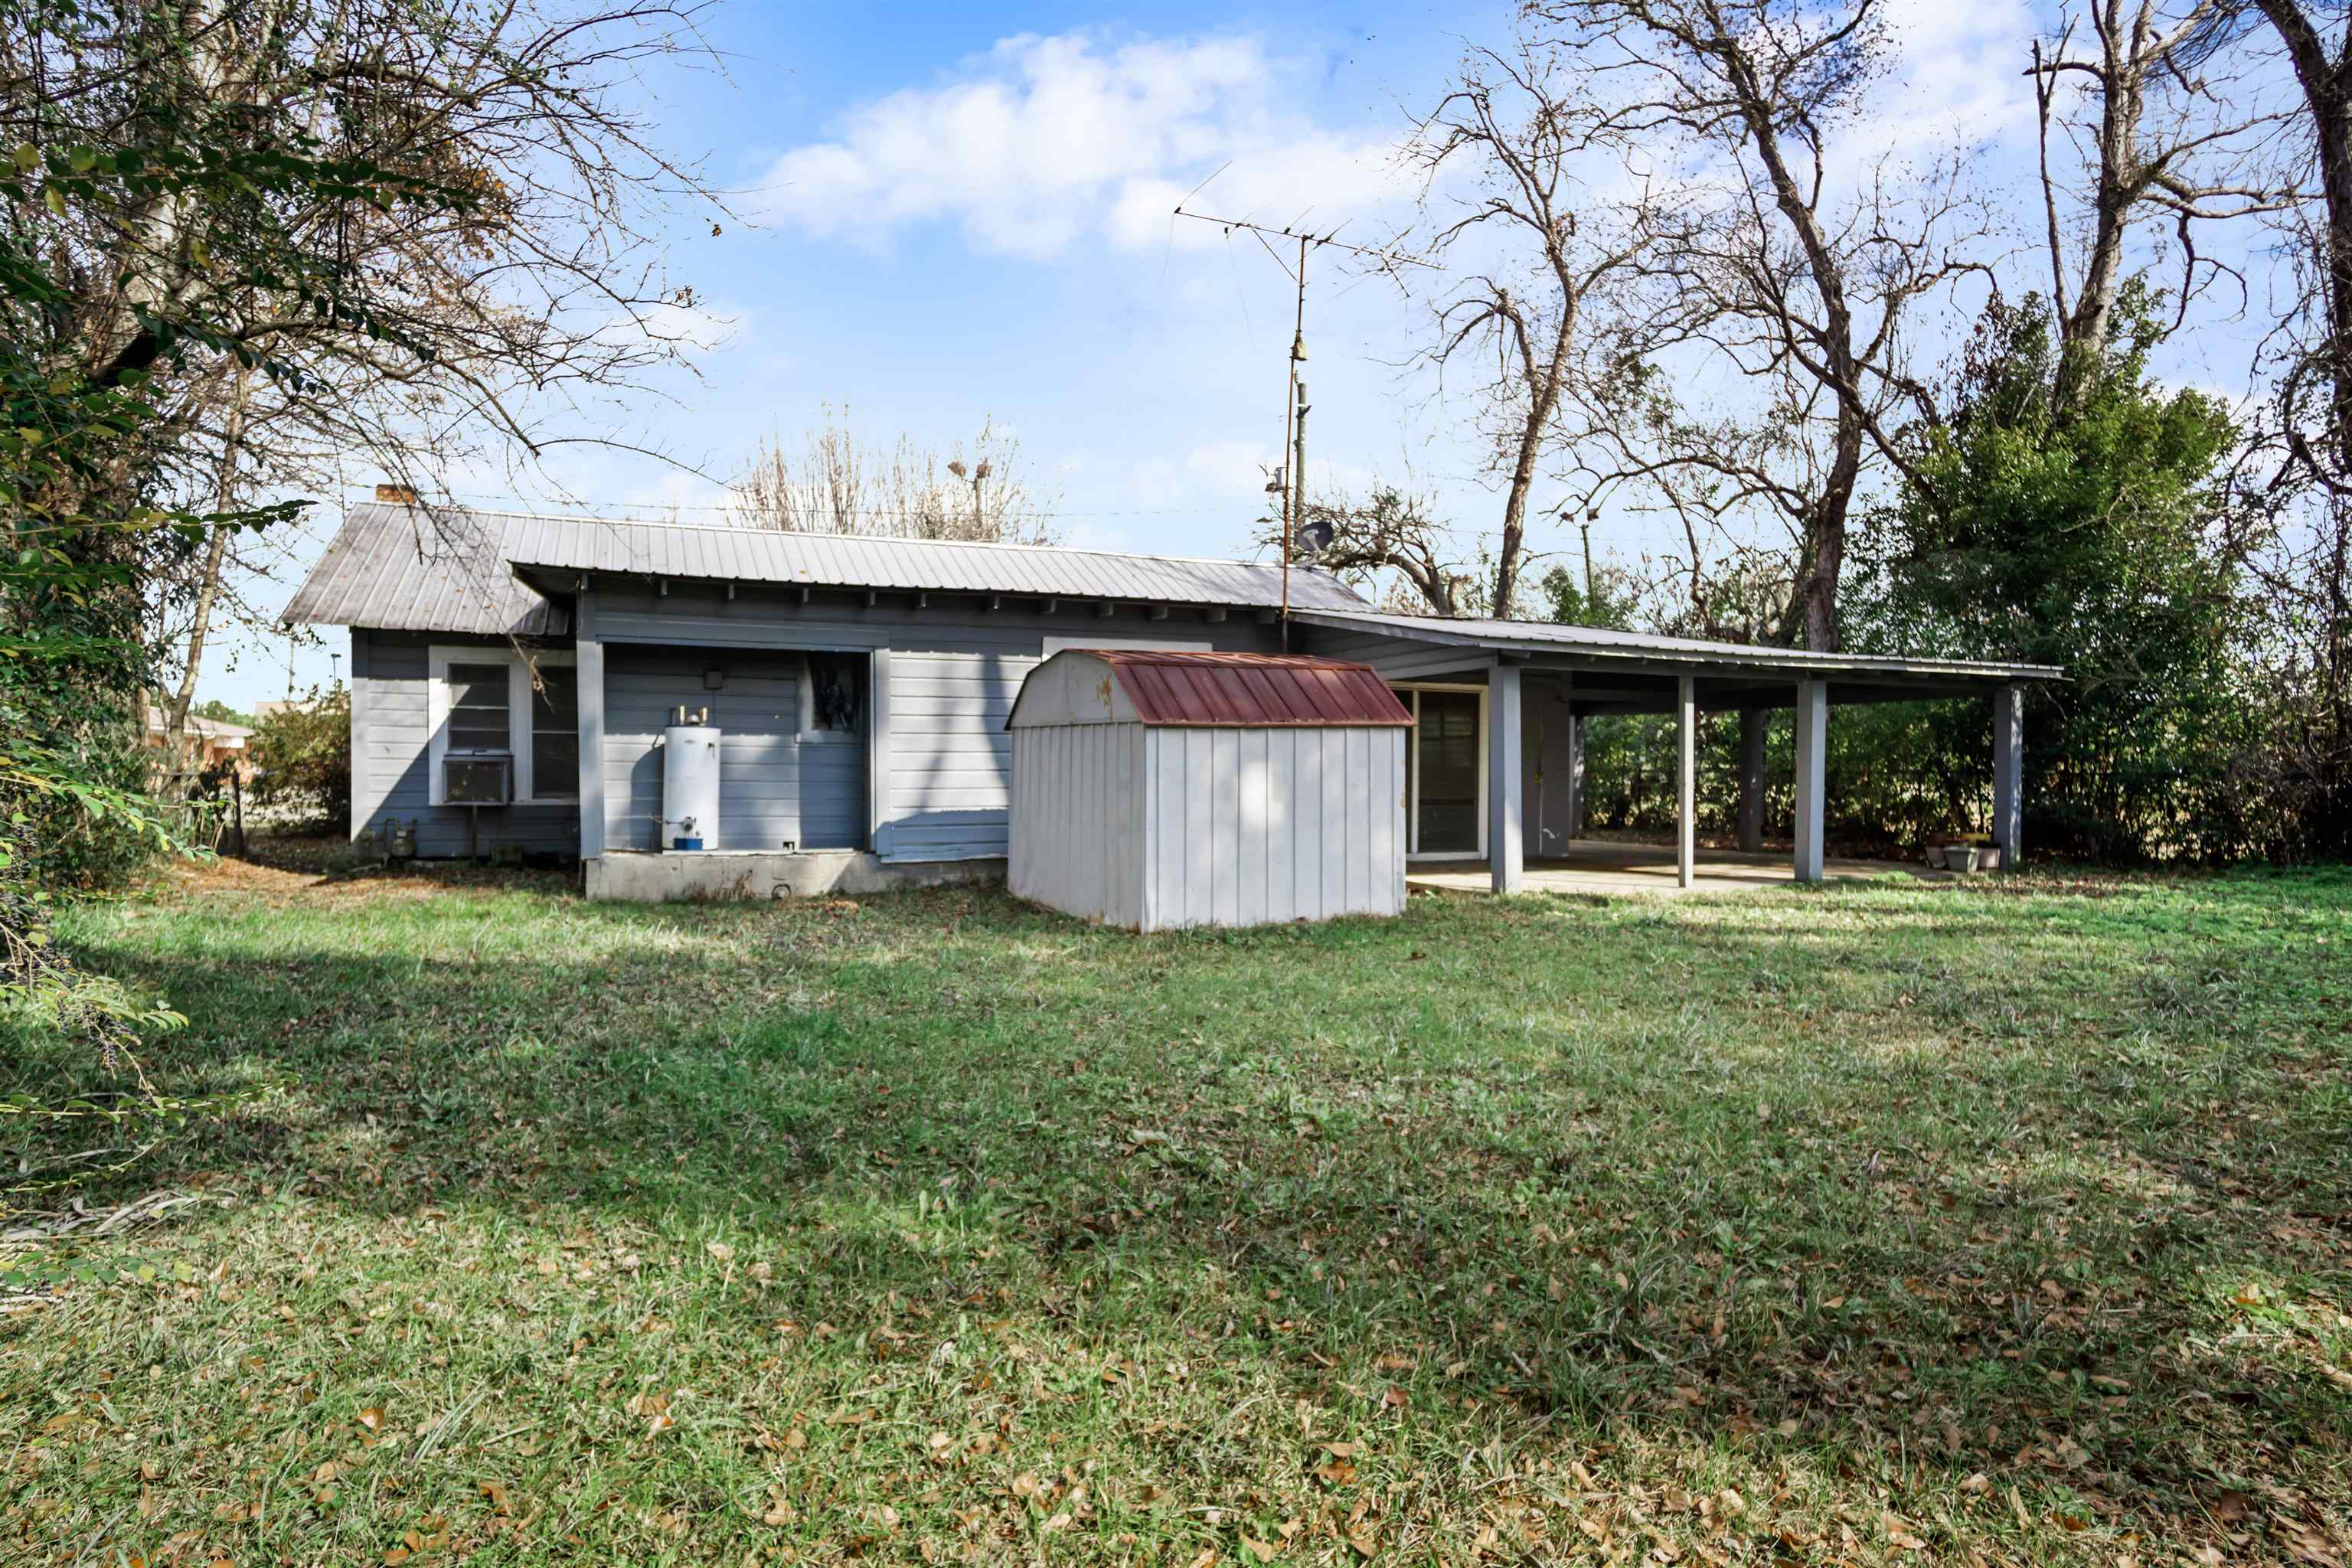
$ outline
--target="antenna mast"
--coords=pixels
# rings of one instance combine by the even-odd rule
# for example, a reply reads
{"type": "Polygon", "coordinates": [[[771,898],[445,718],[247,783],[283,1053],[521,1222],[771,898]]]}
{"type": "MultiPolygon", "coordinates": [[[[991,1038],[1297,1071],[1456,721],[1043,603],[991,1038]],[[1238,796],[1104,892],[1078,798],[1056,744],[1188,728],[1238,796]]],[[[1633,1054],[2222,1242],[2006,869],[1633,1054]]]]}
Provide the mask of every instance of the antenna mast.
{"type": "Polygon", "coordinates": [[[1289,578],[1297,514],[1305,507],[1304,472],[1303,389],[1299,381],[1299,367],[1306,357],[1303,329],[1308,243],[1305,237],[1300,237],[1296,275],[1297,291],[1294,340],[1288,358],[1289,384],[1286,395],[1286,462],[1288,468],[1284,495],[1280,623],[1281,652],[1289,653],[1289,578]]]}
{"type": "Polygon", "coordinates": [[[1309,249],[1329,247],[1350,255],[1370,258],[1383,268],[1408,266],[1436,268],[1433,262],[1396,250],[1336,242],[1337,228],[1319,235],[1299,228],[1280,228],[1189,211],[1180,203],[1173,210],[1174,216],[1218,225],[1229,235],[1237,230],[1252,233],[1293,279],[1296,288],[1294,339],[1288,354],[1281,452],[1286,470],[1283,480],[1281,638],[1283,652],[1289,649],[1289,580],[1296,529],[1302,521],[1307,497],[1305,486],[1305,389],[1299,379],[1299,366],[1307,357],[1303,331],[1309,249]],[[1268,236],[1297,241],[1297,258],[1295,269],[1266,242],[1268,236]]]}

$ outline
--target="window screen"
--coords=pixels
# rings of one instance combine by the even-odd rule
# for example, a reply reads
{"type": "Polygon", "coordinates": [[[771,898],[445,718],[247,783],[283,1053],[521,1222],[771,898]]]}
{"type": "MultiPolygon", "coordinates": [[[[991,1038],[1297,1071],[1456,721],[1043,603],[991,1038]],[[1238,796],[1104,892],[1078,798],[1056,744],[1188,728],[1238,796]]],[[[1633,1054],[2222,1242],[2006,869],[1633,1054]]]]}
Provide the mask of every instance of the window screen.
{"type": "Polygon", "coordinates": [[[576,669],[543,664],[537,668],[539,686],[531,699],[532,795],[537,798],[576,798],[578,792],[578,731],[576,669]]]}
{"type": "Polygon", "coordinates": [[[448,709],[448,748],[453,751],[509,751],[511,747],[509,668],[506,664],[452,663],[447,667],[448,709]]]}

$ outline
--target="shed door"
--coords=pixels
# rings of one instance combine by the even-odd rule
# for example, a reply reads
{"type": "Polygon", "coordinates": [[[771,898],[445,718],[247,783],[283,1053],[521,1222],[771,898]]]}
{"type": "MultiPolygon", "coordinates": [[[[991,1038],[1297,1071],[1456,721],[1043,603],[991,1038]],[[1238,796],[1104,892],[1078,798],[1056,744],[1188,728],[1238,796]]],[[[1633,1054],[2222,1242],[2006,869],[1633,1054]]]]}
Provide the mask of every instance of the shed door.
{"type": "Polygon", "coordinates": [[[1417,817],[1414,852],[1422,855],[1475,854],[1480,848],[1480,769],[1482,739],[1479,733],[1480,694],[1475,691],[1423,689],[1416,693],[1419,717],[1412,747],[1417,817]]]}

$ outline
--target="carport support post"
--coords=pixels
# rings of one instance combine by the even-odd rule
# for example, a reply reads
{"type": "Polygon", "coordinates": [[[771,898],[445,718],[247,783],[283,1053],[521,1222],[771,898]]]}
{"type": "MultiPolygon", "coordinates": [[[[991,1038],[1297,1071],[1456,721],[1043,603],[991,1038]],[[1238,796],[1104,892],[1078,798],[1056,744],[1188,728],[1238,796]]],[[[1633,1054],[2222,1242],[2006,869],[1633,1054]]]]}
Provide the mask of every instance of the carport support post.
{"type": "Polygon", "coordinates": [[[1795,710],[1794,874],[1798,881],[1817,882],[1823,879],[1823,859],[1827,683],[1820,680],[1799,681],[1795,710]]]}
{"type": "Polygon", "coordinates": [[[575,643],[575,679],[577,710],[578,794],[580,822],[580,851],[583,860],[601,858],[605,847],[605,822],[604,765],[604,739],[605,695],[604,647],[603,641],[582,637],[575,643]]]}
{"type": "Polygon", "coordinates": [[[1677,796],[1677,885],[1685,889],[1694,887],[1696,879],[1696,713],[1695,676],[1684,675],[1678,678],[1677,723],[1678,792],[1677,796]]]}
{"type": "Polygon", "coordinates": [[[1490,671],[1488,700],[1488,784],[1489,808],[1488,842],[1492,890],[1498,894],[1519,892],[1524,886],[1521,670],[1517,665],[1498,665],[1490,671]]]}
{"type": "Polygon", "coordinates": [[[1993,840],[2001,847],[2003,868],[2017,866],[2021,858],[2022,727],[2024,688],[2013,683],[2001,688],[1993,697],[1994,811],[1991,830],[1993,840]]]}

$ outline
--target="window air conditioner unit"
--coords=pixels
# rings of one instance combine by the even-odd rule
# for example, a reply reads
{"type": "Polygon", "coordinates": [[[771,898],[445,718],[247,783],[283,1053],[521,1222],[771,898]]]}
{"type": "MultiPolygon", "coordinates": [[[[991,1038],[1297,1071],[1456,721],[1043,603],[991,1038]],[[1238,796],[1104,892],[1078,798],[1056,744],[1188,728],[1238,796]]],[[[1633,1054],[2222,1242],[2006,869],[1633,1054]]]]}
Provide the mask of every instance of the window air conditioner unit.
{"type": "Polygon", "coordinates": [[[444,759],[444,800],[448,805],[502,806],[512,803],[512,786],[513,757],[502,754],[450,755],[444,759]]]}

